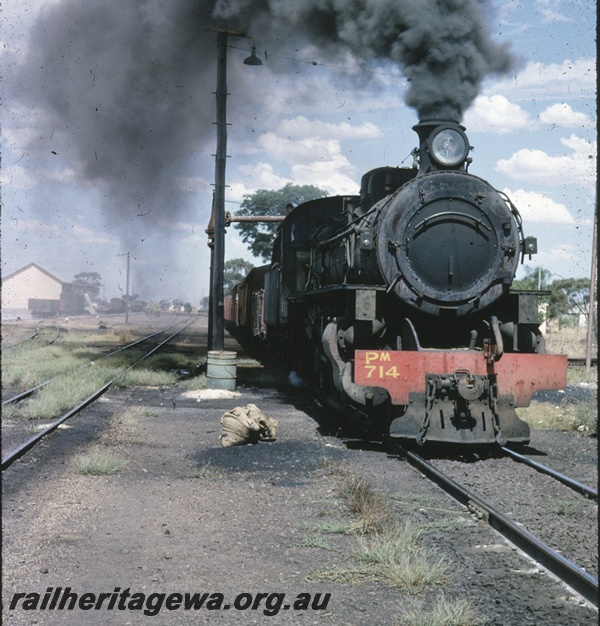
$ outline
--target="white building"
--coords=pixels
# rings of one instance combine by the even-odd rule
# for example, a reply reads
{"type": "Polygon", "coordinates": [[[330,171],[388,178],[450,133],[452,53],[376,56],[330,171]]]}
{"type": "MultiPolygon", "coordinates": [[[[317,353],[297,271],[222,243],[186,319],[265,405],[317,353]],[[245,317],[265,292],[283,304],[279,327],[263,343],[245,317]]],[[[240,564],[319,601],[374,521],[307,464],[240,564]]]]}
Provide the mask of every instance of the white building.
{"type": "Polygon", "coordinates": [[[30,298],[53,300],[59,300],[65,286],[70,287],[70,283],[59,278],[35,263],[32,263],[2,279],[1,301],[2,317],[8,319],[18,316],[23,317],[29,317],[28,310],[28,302],[30,298]]]}

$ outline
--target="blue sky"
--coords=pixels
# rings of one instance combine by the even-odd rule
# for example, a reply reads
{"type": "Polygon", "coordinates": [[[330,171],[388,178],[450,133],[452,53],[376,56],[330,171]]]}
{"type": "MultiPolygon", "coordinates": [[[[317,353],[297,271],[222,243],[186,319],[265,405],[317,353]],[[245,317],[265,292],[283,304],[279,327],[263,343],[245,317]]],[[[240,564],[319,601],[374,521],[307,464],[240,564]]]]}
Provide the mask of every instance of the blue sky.
{"type": "MultiPolygon", "coordinates": [[[[174,84],[172,89],[189,87],[186,98],[198,98],[198,121],[183,119],[189,108],[168,108],[161,98],[160,87],[144,86],[146,109],[160,113],[173,144],[153,175],[151,200],[135,185],[141,165],[114,163],[110,173],[91,173],[98,158],[108,160],[119,149],[77,114],[77,110],[50,110],[41,90],[59,89],[55,74],[47,75],[40,59],[37,92],[18,71],[39,48],[40,31],[35,29],[36,20],[52,18],[53,12],[92,3],[74,0],[4,0],[0,56],[4,76],[2,116],[2,276],[35,262],[69,281],[77,272],[96,271],[103,277],[106,297],[118,296],[125,285],[125,252],[131,251],[133,287],[144,298],[177,297],[196,302],[209,291],[209,252],[205,233],[210,211],[216,142],[213,105],[215,87],[213,70],[190,85],[174,84]],[[80,146],[90,145],[87,163],[80,146]]],[[[591,263],[591,236],[596,184],[596,87],[595,4],[585,0],[497,1],[487,20],[495,42],[508,44],[519,63],[507,77],[488,77],[462,121],[474,149],[470,171],[508,194],[523,216],[525,235],[537,236],[540,253],[528,263],[545,267],[557,276],[588,277],[591,263]]],[[[410,151],[418,144],[412,126],[418,122],[417,113],[403,102],[408,83],[399,68],[390,63],[364,68],[349,54],[328,58],[312,44],[289,46],[263,40],[260,32],[252,32],[263,67],[247,67],[241,63],[251,50],[248,39],[235,40],[228,51],[229,113],[226,209],[234,212],[245,195],[260,189],[277,189],[287,184],[315,184],[331,193],[357,194],[362,173],[381,165],[411,165],[410,151]]],[[[62,50],[66,83],[95,115],[107,108],[107,95],[77,88],[76,60],[68,58],[80,49],[66,44],[62,50]]],[[[103,71],[116,75],[129,69],[126,54],[115,64],[102,49],[84,71],[93,77],[103,71]]],[[[226,258],[244,257],[252,260],[232,227],[226,235],[226,258]]],[[[204,56],[193,63],[214,65],[215,33],[202,31],[204,56]]],[[[103,47],[127,31],[128,12],[123,11],[122,32],[103,32],[103,47]]],[[[131,47],[131,56],[139,59],[145,53],[131,47]]]]}

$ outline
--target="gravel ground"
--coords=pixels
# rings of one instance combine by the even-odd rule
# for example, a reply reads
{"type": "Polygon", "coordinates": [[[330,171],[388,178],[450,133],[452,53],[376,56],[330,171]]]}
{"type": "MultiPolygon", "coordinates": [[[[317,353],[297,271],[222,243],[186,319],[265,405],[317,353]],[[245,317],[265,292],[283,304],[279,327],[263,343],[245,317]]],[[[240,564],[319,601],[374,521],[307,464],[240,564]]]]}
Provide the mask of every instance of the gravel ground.
{"type": "MultiPolygon", "coordinates": [[[[378,444],[365,442],[324,421],[324,411],[313,410],[304,396],[246,390],[240,397],[198,401],[171,390],[146,389],[107,394],[3,475],[3,618],[5,624],[139,624],[148,619],[141,610],[29,610],[8,608],[14,593],[45,593],[48,588],[71,587],[74,593],[109,593],[130,589],[130,593],[221,593],[229,605],[238,594],[287,593],[286,603],[302,593],[332,594],[324,610],[280,609],[277,615],[267,615],[262,604],[257,610],[169,610],[164,606],[154,622],[164,624],[271,624],[394,625],[406,623],[404,614],[419,604],[425,612],[443,591],[450,598],[467,598],[477,606],[484,623],[508,626],[527,624],[578,625],[597,624],[597,613],[517,552],[408,465],[388,456],[378,444]],[[417,595],[380,581],[350,582],[319,582],[319,571],[356,566],[355,536],[327,533],[322,528],[353,520],[338,494],[339,477],[354,472],[391,497],[396,515],[413,520],[427,530],[422,541],[446,557],[451,568],[443,584],[429,587],[417,595]],[[276,442],[222,449],[217,442],[220,417],[227,409],[252,402],[280,423],[276,442]],[[120,472],[106,476],[87,476],[76,472],[77,458],[92,451],[108,452],[128,463],[120,472]]],[[[531,446],[550,453],[545,462],[569,463],[588,455],[591,463],[595,441],[559,433],[531,446]]],[[[510,466],[484,462],[481,466],[489,485],[501,489],[510,466]]],[[[457,465],[466,476],[478,474],[480,465],[457,465]]],[[[592,529],[580,542],[590,541],[592,529]]],[[[507,507],[514,505],[506,492],[507,507]]]]}
{"type": "MultiPolygon", "coordinates": [[[[598,574],[598,503],[578,494],[553,478],[508,458],[492,458],[469,462],[450,460],[434,461],[434,465],[481,497],[495,508],[522,525],[534,535],[597,578],[598,574]]],[[[582,481],[593,486],[597,485],[596,463],[594,457],[596,442],[589,438],[573,437],[562,441],[561,455],[563,462],[556,458],[553,464],[563,466],[562,471],[573,477],[585,476],[588,480],[582,481]],[[569,462],[564,454],[564,449],[570,449],[569,462]]],[[[552,442],[555,448],[559,447],[555,436],[552,442]]],[[[543,439],[550,439],[547,435],[543,439]]]]}

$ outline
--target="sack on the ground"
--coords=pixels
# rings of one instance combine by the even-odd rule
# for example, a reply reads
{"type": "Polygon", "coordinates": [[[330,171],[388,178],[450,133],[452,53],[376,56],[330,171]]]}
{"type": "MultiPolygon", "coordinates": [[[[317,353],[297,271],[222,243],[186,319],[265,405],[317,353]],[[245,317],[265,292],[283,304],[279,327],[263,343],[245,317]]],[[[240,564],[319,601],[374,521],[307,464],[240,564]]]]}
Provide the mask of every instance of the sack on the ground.
{"type": "Polygon", "coordinates": [[[275,439],[277,428],[277,421],[270,418],[253,404],[250,404],[245,407],[236,407],[225,413],[221,418],[221,422],[223,431],[219,437],[223,447],[253,443],[257,443],[261,439],[275,439]]]}

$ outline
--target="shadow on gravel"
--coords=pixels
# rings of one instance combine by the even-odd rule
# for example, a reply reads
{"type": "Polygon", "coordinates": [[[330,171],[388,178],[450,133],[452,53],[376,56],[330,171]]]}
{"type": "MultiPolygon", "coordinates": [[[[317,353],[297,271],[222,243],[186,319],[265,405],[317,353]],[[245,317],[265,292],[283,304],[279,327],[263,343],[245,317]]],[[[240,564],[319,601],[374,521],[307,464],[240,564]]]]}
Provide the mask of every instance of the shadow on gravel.
{"type": "MultiPolygon", "coordinates": [[[[325,407],[319,406],[305,395],[299,395],[296,391],[296,397],[292,399],[295,407],[310,416],[317,424],[317,430],[323,436],[337,438],[347,449],[377,452],[389,455],[389,450],[382,441],[378,440],[375,434],[366,432],[347,418],[341,413],[325,407]]],[[[415,453],[427,460],[451,460],[466,463],[476,463],[483,460],[503,458],[509,456],[495,444],[466,449],[460,446],[429,444],[423,447],[411,442],[401,442],[405,449],[415,453]]],[[[531,446],[514,444],[509,447],[520,454],[532,456],[547,457],[547,453],[531,446]]],[[[573,398],[572,393],[566,397],[573,398]]],[[[566,395],[562,393],[563,400],[566,395]]]]}
{"type": "Polygon", "coordinates": [[[334,448],[323,448],[323,455],[315,454],[315,443],[297,440],[279,440],[272,442],[261,442],[257,444],[227,447],[217,447],[197,451],[189,457],[200,473],[205,467],[214,470],[222,470],[229,475],[237,473],[241,479],[247,481],[254,476],[262,479],[268,477],[273,485],[290,487],[308,484],[307,477],[316,470],[324,466],[325,461],[342,455],[334,448]]]}

